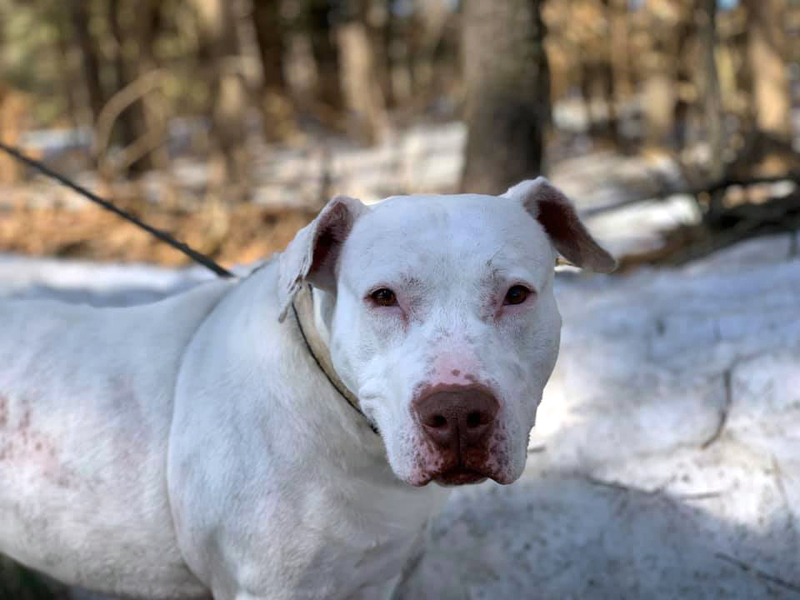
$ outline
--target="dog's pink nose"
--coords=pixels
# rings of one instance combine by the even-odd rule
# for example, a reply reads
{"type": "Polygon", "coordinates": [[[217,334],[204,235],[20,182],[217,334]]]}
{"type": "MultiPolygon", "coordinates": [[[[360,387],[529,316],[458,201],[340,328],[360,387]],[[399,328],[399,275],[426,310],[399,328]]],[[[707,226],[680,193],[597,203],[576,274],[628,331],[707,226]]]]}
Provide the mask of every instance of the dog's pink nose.
{"type": "Polygon", "coordinates": [[[417,398],[412,405],[425,434],[440,448],[452,448],[458,452],[481,442],[490,430],[499,408],[497,400],[488,392],[480,389],[468,387],[455,387],[445,391],[441,391],[417,398]]]}

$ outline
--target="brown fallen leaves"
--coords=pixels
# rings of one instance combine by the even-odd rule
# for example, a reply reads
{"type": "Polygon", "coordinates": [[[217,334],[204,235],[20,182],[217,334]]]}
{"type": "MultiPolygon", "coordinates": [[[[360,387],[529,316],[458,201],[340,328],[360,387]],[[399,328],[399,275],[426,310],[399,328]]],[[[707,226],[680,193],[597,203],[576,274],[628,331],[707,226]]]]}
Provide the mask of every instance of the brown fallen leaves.
{"type": "MultiPolygon", "coordinates": [[[[190,259],[132,224],[99,208],[90,206],[76,210],[55,207],[30,207],[18,206],[0,208],[0,253],[14,253],[35,256],[79,258],[110,262],[144,262],[170,266],[187,265],[190,259]]],[[[261,207],[250,204],[229,207],[213,206],[194,212],[172,211],[150,206],[136,214],[152,226],[165,230],[197,250],[228,266],[239,263],[248,263],[284,249],[296,232],[316,215],[310,209],[261,207]]]]}

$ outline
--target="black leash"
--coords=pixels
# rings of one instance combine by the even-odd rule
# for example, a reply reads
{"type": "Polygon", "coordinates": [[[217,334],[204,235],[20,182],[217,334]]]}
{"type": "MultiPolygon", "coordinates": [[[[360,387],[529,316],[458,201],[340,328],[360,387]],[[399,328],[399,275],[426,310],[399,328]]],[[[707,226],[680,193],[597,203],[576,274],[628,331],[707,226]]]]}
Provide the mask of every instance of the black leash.
{"type": "Polygon", "coordinates": [[[0,142],[0,148],[18,160],[35,169],[104,208],[143,229],[161,241],[166,243],[184,254],[199,264],[204,266],[219,276],[226,278],[234,277],[234,274],[218,264],[211,258],[194,250],[165,231],[151,226],[129,213],[119,208],[110,202],[98,196],[87,189],[75,183],[38,161],[27,156],[16,149],[0,142]]]}

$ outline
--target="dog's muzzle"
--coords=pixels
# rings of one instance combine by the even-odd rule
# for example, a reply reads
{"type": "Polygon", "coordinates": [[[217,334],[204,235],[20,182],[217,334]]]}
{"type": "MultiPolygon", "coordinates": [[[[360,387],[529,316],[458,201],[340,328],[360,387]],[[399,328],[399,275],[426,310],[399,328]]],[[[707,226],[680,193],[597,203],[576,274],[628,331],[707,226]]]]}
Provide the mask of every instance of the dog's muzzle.
{"type": "Polygon", "coordinates": [[[498,401],[487,388],[476,386],[449,386],[432,390],[416,398],[412,404],[412,410],[426,441],[427,451],[435,453],[439,460],[435,461],[438,466],[434,472],[425,474],[425,479],[449,485],[458,485],[477,482],[496,475],[489,465],[498,463],[490,460],[490,443],[499,407],[498,401]]]}

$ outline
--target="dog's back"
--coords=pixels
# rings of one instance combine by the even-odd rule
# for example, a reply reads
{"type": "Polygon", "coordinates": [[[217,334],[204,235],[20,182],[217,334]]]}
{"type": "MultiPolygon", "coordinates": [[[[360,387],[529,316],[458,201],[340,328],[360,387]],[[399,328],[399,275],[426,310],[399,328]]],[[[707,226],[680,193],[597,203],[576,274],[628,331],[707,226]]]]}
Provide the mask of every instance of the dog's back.
{"type": "Polygon", "coordinates": [[[175,378],[184,348],[197,328],[231,284],[216,282],[152,305],[121,309],[98,309],[41,301],[6,301],[0,307],[0,552],[72,584],[104,582],[106,591],[157,597],[180,597],[203,592],[183,564],[175,542],[165,479],[167,440],[172,413],[175,378]]]}

